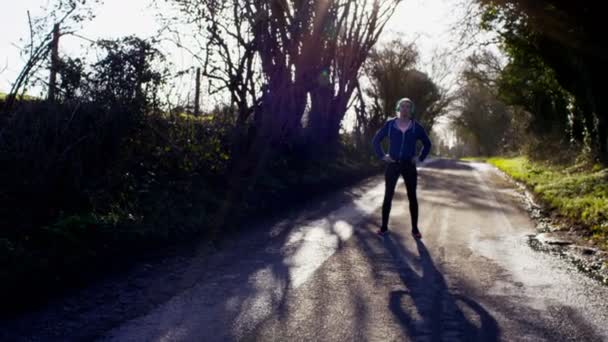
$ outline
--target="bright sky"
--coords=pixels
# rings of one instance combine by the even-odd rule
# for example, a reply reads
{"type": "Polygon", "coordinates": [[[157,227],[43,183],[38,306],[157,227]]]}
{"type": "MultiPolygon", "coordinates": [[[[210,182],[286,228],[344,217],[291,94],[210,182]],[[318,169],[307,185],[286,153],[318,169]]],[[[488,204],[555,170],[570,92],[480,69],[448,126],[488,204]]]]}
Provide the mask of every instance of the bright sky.
{"type": "MultiPolygon", "coordinates": [[[[83,36],[94,40],[98,38],[114,38],[134,34],[144,37],[152,35],[157,27],[153,10],[149,9],[150,0],[104,0],[103,4],[97,6],[95,13],[96,17],[93,21],[85,23],[84,27],[78,33],[83,36]]],[[[0,71],[6,68],[4,72],[0,73],[0,92],[8,92],[12,83],[23,66],[25,61],[20,57],[18,46],[22,46],[20,39],[28,40],[29,36],[29,29],[27,11],[29,10],[32,16],[44,15],[41,6],[47,6],[53,0],[23,0],[9,2],[3,5],[3,9],[0,13],[0,28],[3,33],[0,37],[0,71]]],[[[73,37],[64,37],[60,43],[60,54],[78,54],[82,44],[89,46],[87,41],[73,37]]]]}
{"type": "Polygon", "coordinates": [[[388,41],[399,37],[406,41],[415,41],[421,55],[421,59],[419,68],[430,73],[431,62],[434,56],[438,53],[452,50],[456,47],[455,42],[458,38],[459,33],[452,30],[453,25],[459,20],[463,14],[463,10],[458,5],[462,0],[404,0],[398,7],[395,13],[386,26],[380,41],[388,41]]]}
{"type": "MultiPolygon", "coordinates": [[[[421,69],[430,68],[430,62],[437,49],[445,50],[454,46],[449,42],[455,38],[454,33],[449,30],[455,21],[459,19],[462,12],[456,5],[462,0],[403,0],[387,25],[381,40],[386,41],[398,36],[408,40],[416,40],[422,56],[421,69]]],[[[91,39],[119,37],[134,34],[145,37],[153,35],[158,26],[154,18],[155,10],[150,8],[151,0],[106,0],[95,10],[96,18],[91,22],[86,23],[80,34],[91,39]]],[[[22,45],[19,40],[28,38],[29,34],[27,16],[27,9],[35,16],[42,14],[41,7],[47,5],[51,0],[23,0],[7,2],[0,13],[0,28],[3,33],[0,37],[0,71],[7,68],[4,72],[0,73],[0,91],[8,91],[11,83],[23,65],[23,61],[19,55],[19,49],[14,45],[22,45]]],[[[77,52],[85,41],[72,37],[67,37],[61,41],[61,53],[77,52]]],[[[184,57],[180,52],[172,56],[177,59],[176,63],[180,64],[184,57]]]]}
{"type": "MultiPolygon", "coordinates": [[[[422,56],[419,68],[433,76],[431,61],[438,51],[454,50],[457,32],[450,31],[454,23],[461,18],[463,11],[458,5],[464,0],[403,0],[387,25],[380,41],[387,41],[399,36],[407,40],[415,40],[422,56]]],[[[95,10],[96,18],[91,22],[85,23],[79,34],[90,39],[119,37],[134,34],[144,37],[152,36],[158,27],[155,17],[155,9],[151,8],[151,0],[106,0],[95,10]]],[[[6,2],[0,14],[0,28],[3,33],[0,37],[0,92],[9,92],[11,84],[25,63],[19,55],[19,50],[16,46],[23,45],[19,40],[29,38],[27,10],[34,16],[43,14],[41,8],[53,0],[23,0],[6,2]]],[[[89,42],[73,37],[63,37],[60,46],[60,54],[78,55],[89,42]]],[[[185,53],[177,51],[170,51],[170,59],[177,67],[187,67],[191,62],[185,53]]],[[[450,62],[452,76],[456,75],[465,55],[460,55],[450,62]]],[[[445,80],[441,85],[448,87],[452,85],[453,77],[445,80]]]]}

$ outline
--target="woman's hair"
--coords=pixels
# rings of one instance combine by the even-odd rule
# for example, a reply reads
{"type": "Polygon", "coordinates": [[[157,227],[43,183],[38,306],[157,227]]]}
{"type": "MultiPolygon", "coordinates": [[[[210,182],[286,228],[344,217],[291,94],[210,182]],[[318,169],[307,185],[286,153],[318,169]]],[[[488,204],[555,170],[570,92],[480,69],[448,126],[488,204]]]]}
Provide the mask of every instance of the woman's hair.
{"type": "Polygon", "coordinates": [[[410,99],[406,97],[405,97],[403,98],[402,98],[396,102],[395,111],[395,112],[399,112],[400,110],[400,106],[402,102],[409,102],[410,104],[410,114],[412,114],[413,115],[415,111],[415,106],[414,102],[410,99]]]}

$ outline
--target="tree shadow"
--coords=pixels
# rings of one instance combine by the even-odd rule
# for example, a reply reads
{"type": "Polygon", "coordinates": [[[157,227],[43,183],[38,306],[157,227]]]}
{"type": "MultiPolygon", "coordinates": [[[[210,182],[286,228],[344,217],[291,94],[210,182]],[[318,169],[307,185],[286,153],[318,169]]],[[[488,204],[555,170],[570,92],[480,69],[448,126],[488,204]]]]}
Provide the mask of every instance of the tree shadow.
{"type": "MultiPolygon", "coordinates": [[[[285,297],[290,292],[291,266],[286,255],[298,250],[302,241],[288,242],[297,228],[311,220],[322,219],[341,206],[350,204],[360,195],[376,185],[377,179],[368,179],[355,186],[329,194],[317,201],[311,201],[280,215],[243,225],[238,233],[234,232],[213,246],[197,241],[170,256],[164,256],[154,260],[146,260],[136,267],[103,280],[92,286],[54,301],[39,310],[0,322],[0,340],[59,340],[61,336],[70,340],[92,340],[118,328],[126,321],[139,320],[154,327],[143,340],[161,339],[165,336],[179,336],[186,339],[204,336],[206,340],[232,340],[231,330],[236,321],[248,321],[245,313],[255,309],[259,302],[250,298],[261,299],[267,303],[265,307],[279,310],[284,315],[289,315],[288,308],[284,303],[285,297]],[[163,314],[162,309],[169,307],[184,313],[188,309],[194,314],[190,317],[163,314]],[[201,329],[208,323],[209,330],[201,329]],[[150,319],[143,319],[147,315],[151,315],[150,319]]],[[[334,221],[322,223],[329,226],[328,234],[332,235],[334,221]]],[[[245,331],[252,327],[243,325],[236,328],[245,331]]],[[[337,249],[341,248],[342,240],[337,238],[337,249]]]]}
{"type": "MultiPolygon", "coordinates": [[[[226,240],[218,245],[219,251],[207,260],[204,272],[198,272],[198,281],[189,289],[177,295],[162,306],[143,317],[138,318],[134,324],[111,332],[111,337],[129,336],[143,326],[146,335],[137,337],[143,340],[166,339],[220,341],[245,340],[254,336],[256,327],[275,319],[282,323],[292,316],[292,306],[287,300],[295,289],[309,282],[312,274],[331,256],[338,253],[352,234],[356,222],[365,218],[366,213],[358,209],[355,202],[378,184],[377,179],[369,179],[354,187],[331,194],[320,201],[308,204],[284,215],[241,230],[238,237],[226,240]]],[[[320,327],[325,324],[329,309],[325,303],[332,299],[323,293],[321,285],[314,297],[317,305],[312,306],[316,319],[314,325],[320,327]]],[[[316,281],[323,284],[331,281],[315,274],[316,281]]],[[[352,297],[357,299],[357,293],[353,290],[352,297]]],[[[358,322],[364,320],[363,316],[358,316],[358,322]]],[[[291,327],[295,332],[299,327],[291,327]]]]}
{"type": "MultiPolygon", "coordinates": [[[[501,211],[507,213],[514,210],[510,207],[503,207],[492,199],[492,194],[487,194],[484,190],[485,184],[481,183],[473,168],[463,169],[465,172],[459,170],[455,172],[446,172],[443,167],[437,167],[424,169],[419,172],[419,189],[420,193],[428,192],[428,196],[421,198],[425,201],[444,206],[461,209],[469,209],[489,211],[501,211]]],[[[432,164],[438,164],[438,161],[432,164]]]]}
{"type": "Polygon", "coordinates": [[[432,169],[453,170],[473,170],[474,168],[470,166],[468,162],[455,159],[438,158],[431,161],[427,164],[421,166],[424,168],[432,169]]]}
{"type": "MultiPolygon", "coordinates": [[[[496,321],[481,304],[466,296],[452,293],[424,243],[418,239],[416,245],[418,256],[409,251],[392,236],[377,244],[366,224],[377,219],[356,205],[357,198],[379,183],[375,177],[360,186],[336,193],[299,210],[242,230],[239,236],[224,242],[216,254],[203,261],[205,265],[196,265],[202,259],[193,259],[189,268],[182,271],[188,275],[187,289],[167,301],[161,309],[151,313],[150,317],[141,319],[138,325],[152,327],[147,336],[137,336],[137,340],[198,340],[215,341],[257,339],[260,326],[272,325],[289,340],[300,339],[303,333],[317,340],[334,337],[331,325],[335,323],[341,327],[341,340],[366,340],[365,328],[376,318],[370,316],[371,307],[378,298],[367,298],[358,267],[361,260],[353,259],[342,253],[349,237],[361,253],[364,262],[371,267],[371,277],[376,280],[389,273],[406,287],[389,293],[387,315],[395,318],[403,332],[414,340],[443,340],[448,339],[497,341],[501,333],[496,321]],[[319,264],[314,275],[300,285],[306,288],[305,302],[299,301],[294,289],[294,267],[305,266],[308,261],[306,253],[297,259],[298,252],[310,241],[318,241],[321,249],[330,243],[334,253],[331,257],[342,258],[340,262],[319,264]],[[345,307],[350,308],[350,316],[343,320],[340,311],[330,305],[337,297],[343,298],[345,307]],[[296,316],[304,305],[312,321],[307,332],[296,316]],[[345,236],[343,225],[352,226],[352,236],[345,236]],[[258,314],[258,318],[249,317],[250,313],[258,314]],[[344,205],[350,208],[343,212],[344,205]],[[337,264],[340,270],[332,269],[337,264]]],[[[383,191],[368,196],[368,201],[380,205],[383,191]]],[[[98,335],[76,335],[88,341],[98,335]]]]}

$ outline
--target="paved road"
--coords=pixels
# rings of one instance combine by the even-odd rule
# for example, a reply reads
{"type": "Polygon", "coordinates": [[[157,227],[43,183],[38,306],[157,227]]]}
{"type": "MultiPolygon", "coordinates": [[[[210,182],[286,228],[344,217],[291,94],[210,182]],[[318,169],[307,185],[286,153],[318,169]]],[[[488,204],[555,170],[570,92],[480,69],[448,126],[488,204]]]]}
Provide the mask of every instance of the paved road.
{"type": "Polygon", "coordinates": [[[199,263],[195,259],[182,261],[181,275],[170,278],[182,289],[164,301],[126,321],[103,325],[83,335],[86,325],[54,334],[64,340],[70,340],[69,331],[80,338],[93,336],[102,341],[491,341],[608,341],[608,288],[589,278],[564,261],[530,249],[527,236],[535,233],[534,225],[520,205],[520,198],[509,182],[487,164],[435,160],[419,167],[420,225],[424,238],[416,242],[409,234],[409,216],[404,184],[399,181],[391,216],[391,234],[385,238],[376,237],[383,194],[383,177],[375,177],[295,213],[286,214],[284,219],[265,227],[252,227],[250,232],[224,245],[221,251],[199,263]]]}

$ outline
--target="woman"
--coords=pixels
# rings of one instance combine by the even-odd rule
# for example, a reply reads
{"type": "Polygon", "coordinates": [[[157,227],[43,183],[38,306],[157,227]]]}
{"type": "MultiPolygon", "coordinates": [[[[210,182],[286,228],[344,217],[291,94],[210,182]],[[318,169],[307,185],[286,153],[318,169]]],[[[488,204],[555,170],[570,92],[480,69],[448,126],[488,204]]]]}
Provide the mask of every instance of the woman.
{"type": "Polygon", "coordinates": [[[418,219],[418,205],[416,193],[417,180],[416,159],[421,162],[427,157],[431,147],[431,143],[423,127],[413,119],[414,109],[414,103],[408,98],[404,98],[397,101],[395,110],[398,117],[389,119],[375,135],[372,142],[376,155],[387,163],[385,173],[385,193],[382,211],[382,224],[377,233],[384,236],[388,231],[388,221],[395,188],[399,175],[403,176],[408,196],[413,236],[418,239],[422,237],[417,223],[418,219]],[[386,155],[382,149],[381,141],[388,136],[389,140],[389,149],[386,155]],[[416,144],[418,140],[422,141],[423,147],[420,157],[416,158],[416,144]]]}

